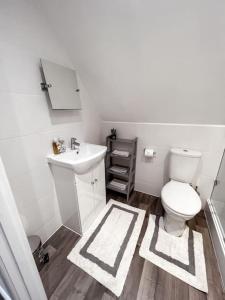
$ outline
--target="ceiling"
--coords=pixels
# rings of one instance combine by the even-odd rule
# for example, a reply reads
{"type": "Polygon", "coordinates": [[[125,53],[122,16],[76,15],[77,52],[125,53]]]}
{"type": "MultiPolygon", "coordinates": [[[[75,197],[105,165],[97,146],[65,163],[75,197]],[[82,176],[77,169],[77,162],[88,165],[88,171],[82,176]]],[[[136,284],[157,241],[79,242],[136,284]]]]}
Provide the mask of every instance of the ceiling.
{"type": "Polygon", "coordinates": [[[42,8],[53,28],[65,45],[83,82],[96,105],[103,120],[118,121],[180,123],[225,124],[225,1],[221,0],[191,0],[187,1],[177,0],[115,0],[111,1],[107,0],[41,0],[42,8]]]}

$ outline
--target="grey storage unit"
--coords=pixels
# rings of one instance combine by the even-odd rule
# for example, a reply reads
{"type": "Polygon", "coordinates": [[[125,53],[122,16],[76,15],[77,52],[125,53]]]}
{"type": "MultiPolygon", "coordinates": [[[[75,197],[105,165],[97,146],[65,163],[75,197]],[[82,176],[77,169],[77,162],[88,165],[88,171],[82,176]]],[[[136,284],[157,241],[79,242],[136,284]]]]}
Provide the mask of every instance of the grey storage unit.
{"type": "Polygon", "coordinates": [[[136,166],[137,142],[137,138],[131,139],[119,139],[121,138],[113,139],[107,136],[106,141],[107,146],[106,163],[106,188],[126,195],[127,201],[128,202],[130,195],[134,189],[135,180],[136,166]],[[111,185],[110,183],[114,178],[119,182],[126,184],[126,189],[121,191],[121,189],[111,185]],[[119,173],[112,170],[111,169],[112,166],[115,166],[127,168],[127,172],[124,174],[119,173]],[[125,157],[113,154],[114,149],[121,150],[129,152],[129,156],[125,157]]]}

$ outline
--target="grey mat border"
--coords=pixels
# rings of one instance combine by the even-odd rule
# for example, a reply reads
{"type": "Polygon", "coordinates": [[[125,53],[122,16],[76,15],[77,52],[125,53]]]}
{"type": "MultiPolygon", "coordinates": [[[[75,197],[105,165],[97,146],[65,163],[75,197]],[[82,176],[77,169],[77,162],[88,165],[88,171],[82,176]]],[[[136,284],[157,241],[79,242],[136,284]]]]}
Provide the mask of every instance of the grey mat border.
{"type": "Polygon", "coordinates": [[[159,228],[159,224],[160,216],[156,216],[155,221],[155,227],[149,250],[155,254],[171,263],[172,263],[190,273],[193,275],[195,275],[196,271],[195,270],[195,263],[194,246],[193,231],[189,228],[188,246],[188,250],[189,264],[187,265],[176,259],[175,259],[168,255],[160,251],[156,250],[156,245],[158,238],[159,228]]]}
{"type": "Polygon", "coordinates": [[[112,276],[116,277],[117,272],[122,259],[126,248],[133,231],[136,222],[138,217],[139,213],[125,208],[117,205],[113,204],[107,212],[95,230],[89,238],[85,245],[84,245],[80,251],[80,255],[91,261],[96,264],[105,271],[112,275],[112,276]],[[95,238],[101,229],[101,228],[110,214],[114,208],[116,208],[132,214],[133,214],[133,217],[125,237],[116,257],[115,261],[114,266],[111,266],[102,261],[97,257],[90,253],[88,253],[88,248],[95,238]]]}

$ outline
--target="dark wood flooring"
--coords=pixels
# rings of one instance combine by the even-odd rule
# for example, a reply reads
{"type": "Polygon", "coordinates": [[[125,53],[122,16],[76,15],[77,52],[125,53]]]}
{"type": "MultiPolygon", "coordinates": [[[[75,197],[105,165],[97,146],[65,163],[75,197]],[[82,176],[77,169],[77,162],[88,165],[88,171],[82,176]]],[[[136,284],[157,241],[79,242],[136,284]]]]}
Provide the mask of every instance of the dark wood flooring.
{"type": "MultiPolygon", "coordinates": [[[[144,300],[201,300],[205,299],[212,300],[220,300],[225,299],[222,289],[220,276],[216,260],[203,211],[201,212],[193,219],[189,222],[189,226],[195,230],[201,232],[203,236],[209,290],[208,294],[201,292],[161,269],[139,256],[139,246],[146,230],[149,214],[162,215],[163,211],[160,199],[143,193],[134,192],[130,200],[130,205],[146,210],[146,216],[139,240],[129,271],[122,294],[119,299],[133,300],[137,299],[144,300]]],[[[44,246],[50,246],[56,249],[55,254],[51,257],[50,262],[45,265],[40,272],[41,278],[49,300],[107,300],[118,299],[110,291],[86,273],[66,259],[67,256],[78,240],[79,236],[62,226],[48,241],[44,246]]],[[[107,199],[112,198],[126,203],[126,199],[114,193],[107,194],[107,199]]]]}

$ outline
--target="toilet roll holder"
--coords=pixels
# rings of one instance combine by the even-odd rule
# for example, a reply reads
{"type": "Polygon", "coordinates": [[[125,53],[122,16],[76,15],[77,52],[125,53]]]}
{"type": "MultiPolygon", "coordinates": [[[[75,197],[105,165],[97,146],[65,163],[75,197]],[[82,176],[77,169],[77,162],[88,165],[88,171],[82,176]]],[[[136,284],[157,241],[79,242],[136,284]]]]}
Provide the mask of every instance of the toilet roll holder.
{"type": "MultiPolygon", "coordinates": [[[[147,158],[152,158],[156,156],[156,152],[157,151],[153,150],[153,156],[149,156],[145,154],[146,150],[150,148],[145,147],[143,151],[144,152],[144,156],[147,158]]],[[[152,150],[151,148],[150,150],[152,150]]]]}

